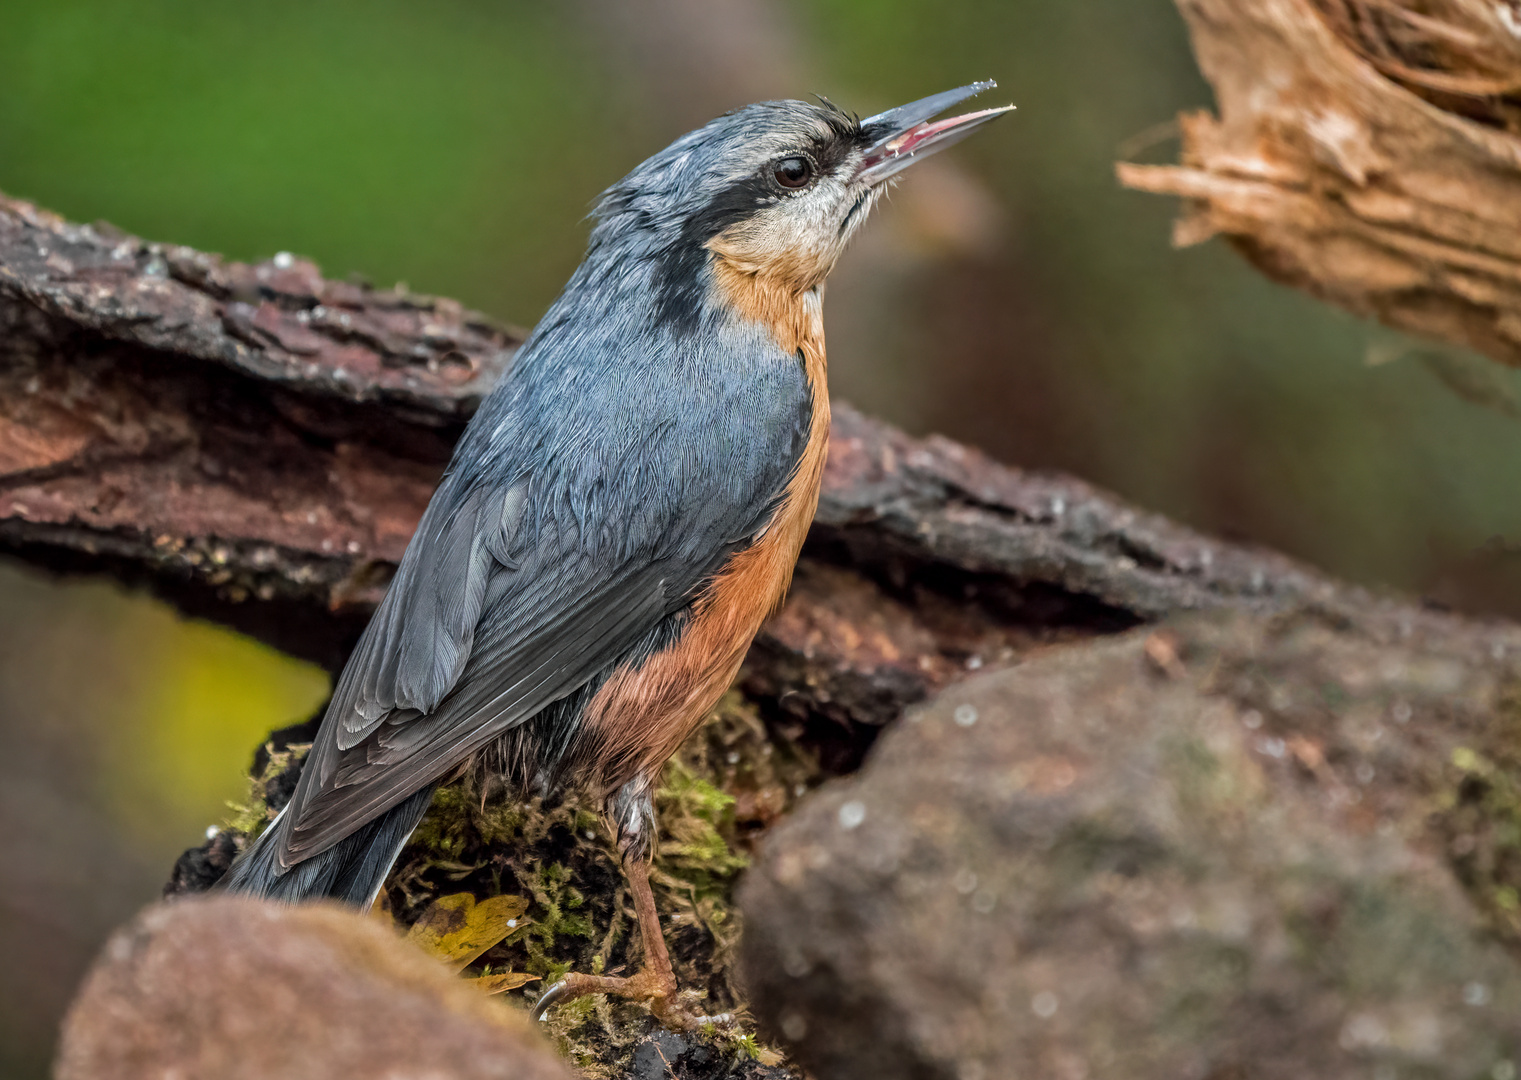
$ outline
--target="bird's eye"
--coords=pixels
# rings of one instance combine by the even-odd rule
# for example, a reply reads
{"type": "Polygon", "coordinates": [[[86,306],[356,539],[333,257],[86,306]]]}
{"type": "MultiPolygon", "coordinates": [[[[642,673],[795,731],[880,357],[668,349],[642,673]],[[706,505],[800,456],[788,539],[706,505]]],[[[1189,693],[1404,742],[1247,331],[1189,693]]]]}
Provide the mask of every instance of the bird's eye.
{"type": "Polygon", "coordinates": [[[774,178],[783,188],[798,189],[807,185],[813,177],[813,165],[805,156],[788,156],[774,163],[774,178]]]}

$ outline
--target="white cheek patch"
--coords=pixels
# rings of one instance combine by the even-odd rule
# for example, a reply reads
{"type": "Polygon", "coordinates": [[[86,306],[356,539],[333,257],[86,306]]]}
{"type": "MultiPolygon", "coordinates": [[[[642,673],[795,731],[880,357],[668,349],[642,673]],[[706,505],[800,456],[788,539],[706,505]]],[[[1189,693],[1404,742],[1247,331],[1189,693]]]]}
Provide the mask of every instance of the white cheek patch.
{"type": "Polygon", "coordinates": [[[875,198],[875,193],[865,194],[869,201],[851,216],[851,211],[863,193],[854,193],[844,181],[829,174],[805,192],[785,197],[722,235],[723,252],[746,271],[763,273],[769,270],[806,279],[825,276],[875,198]]]}

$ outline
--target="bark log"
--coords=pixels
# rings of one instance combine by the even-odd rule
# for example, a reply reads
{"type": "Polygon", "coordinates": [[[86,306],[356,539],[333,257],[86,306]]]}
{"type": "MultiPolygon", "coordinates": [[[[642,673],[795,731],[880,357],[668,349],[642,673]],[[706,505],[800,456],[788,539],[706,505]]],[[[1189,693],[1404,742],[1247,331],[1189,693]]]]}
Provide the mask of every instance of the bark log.
{"type": "MultiPolygon", "coordinates": [[[[285,255],[254,266],[123,235],[108,226],[82,226],[0,195],[0,549],[49,570],[104,573],[152,589],[188,613],[216,620],[295,654],[338,668],[387,582],[471,409],[505,368],[522,336],[450,301],[323,279],[312,263],[285,255]]],[[[1049,638],[1122,629],[1179,610],[1229,606],[1265,611],[1306,599],[1342,604],[1355,595],[1280,556],[1221,543],[1125,504],[1075,479],[1010,469],[942,438],[914,439],[840,406],[819,515],[790,601],[752,653],[746,686],[795,715],[877,725],[968,667],[997,663],[1049,638]]]]}
{"type": "Polygon", "coordinates": [[[1400,329],[1465,346],[1511,366],[1521,363],[1521,8],[1506,0],[1179,0],[1202,72],[1215,89],[1218,117],[1202,112],[1181,116],[1183,151],[1180,166],[1118,165],[1120,182],[1134,189],[1183,196],[1188,202],[1173,239],[1183,247],[1221,234],[1268,277],[1400,329]]]}
{"type": "Polygon", "coordinates": [[[465,418],[508,361],[519,336],[447,301],[321,279],[312,263],[282,255],[258,267],[226,262],[185,248],[145,243],[104,226],[76,226],[21,202],[0,198],[0,545],[30,560],[64,570],[102,570],[128,581],[148,583],[188,611],[219,619],[298,654],[335,664],[382,582],[372,570],[398,558],[465,418]]]}

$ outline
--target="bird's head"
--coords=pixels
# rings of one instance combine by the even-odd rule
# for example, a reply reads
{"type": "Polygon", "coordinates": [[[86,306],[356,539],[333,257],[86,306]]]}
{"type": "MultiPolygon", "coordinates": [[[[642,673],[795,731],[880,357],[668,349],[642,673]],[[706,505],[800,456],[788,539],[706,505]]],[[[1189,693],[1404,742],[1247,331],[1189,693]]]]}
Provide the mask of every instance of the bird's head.
{"type": "Polygon", "coordinates": [[[861,121],[827,102],[779,101],[758,103],[733,111],[686,135],[646,161],[602,196],[590,251],[654,260],[655,301],[664,320],[695,327],[717,272],[765,282],[767,289],[795,296],[818,287],[891,178],[911,164],[955,142],[1013,107],[987,109],[939,121],[931,119],[960,101],[996,84],[985,81],[923,99],[861,121]]]}

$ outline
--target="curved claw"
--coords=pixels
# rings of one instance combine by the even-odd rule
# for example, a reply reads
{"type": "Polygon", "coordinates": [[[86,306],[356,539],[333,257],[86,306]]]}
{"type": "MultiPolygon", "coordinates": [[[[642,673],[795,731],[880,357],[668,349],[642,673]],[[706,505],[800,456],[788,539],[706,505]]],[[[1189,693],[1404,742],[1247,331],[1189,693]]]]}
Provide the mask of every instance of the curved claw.
{"type": "Polygon", "coordinates": [[[535,1021],[542,1022],[550,1010],[572,996],[569,981],[565,979],[561,979],[548,987],[538,1000],[533,1009],[533,1017],[535,1021]]]}

